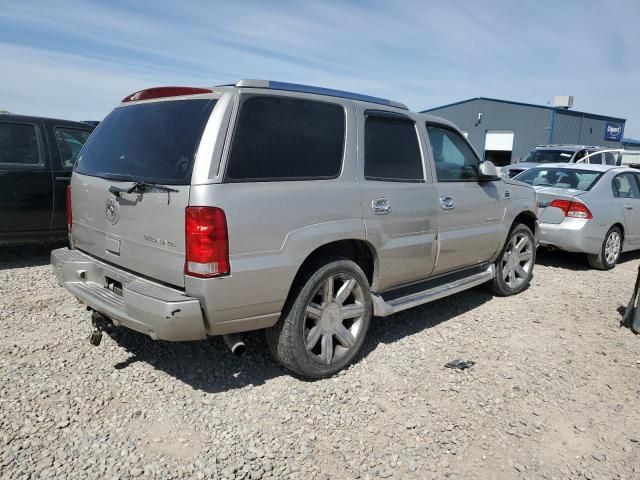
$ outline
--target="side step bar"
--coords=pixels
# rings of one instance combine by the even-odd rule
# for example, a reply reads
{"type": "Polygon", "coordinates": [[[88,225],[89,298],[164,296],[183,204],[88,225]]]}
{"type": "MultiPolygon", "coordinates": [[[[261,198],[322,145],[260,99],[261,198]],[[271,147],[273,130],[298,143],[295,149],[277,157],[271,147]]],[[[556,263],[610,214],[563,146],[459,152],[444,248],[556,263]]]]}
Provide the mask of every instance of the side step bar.
{"type": "Polygon", "coordinates": [[[386,301],[378,294],[373,294],[372,298],[374,311],[374,315],[380,317],[385,317],[413,307],[428,303],[442,298],[446,296],[460,292],[482,284],[494,278],[495,274],[495,266],[492,264],[485,270],[475,273],[464,278],[459,279],[418,292],[412,294],[386,301]]]}

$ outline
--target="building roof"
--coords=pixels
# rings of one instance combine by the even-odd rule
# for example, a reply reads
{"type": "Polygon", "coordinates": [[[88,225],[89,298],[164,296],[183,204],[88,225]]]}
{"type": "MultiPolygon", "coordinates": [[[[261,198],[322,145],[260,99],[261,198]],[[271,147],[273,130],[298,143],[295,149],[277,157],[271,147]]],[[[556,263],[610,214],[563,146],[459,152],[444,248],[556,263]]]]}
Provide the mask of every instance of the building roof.
{"type": "Polygon", "coordinates": [[[571,115],[582,116],[582,115],[598,119],[617,121],[622,123],[626,123],[626,119],[584,112],[547,105],[540,105],[528,103],[506,100],[484,97],[475,97],[472,98],[435,107],[421,111],[420,113],[426,113],[478,100],[522,106],[552,110],[557,110],[571,115]]]}
{"type": "Polygon", "coordinates": [[[640,146],[640,140],[636,139],[627,138],[623,138],[622,140],[622,144],[625,145],[629,145],[640,146]]]}

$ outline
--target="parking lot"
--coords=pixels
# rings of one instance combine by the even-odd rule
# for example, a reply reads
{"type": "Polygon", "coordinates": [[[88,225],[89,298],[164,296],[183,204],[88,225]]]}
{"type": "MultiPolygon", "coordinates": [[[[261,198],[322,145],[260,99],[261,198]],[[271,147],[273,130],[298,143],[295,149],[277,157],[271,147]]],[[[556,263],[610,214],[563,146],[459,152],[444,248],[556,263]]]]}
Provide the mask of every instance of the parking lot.
{"type": "Polygon", "coordinates": [[[613,271],[589,271],[582,255],[540,253],[531,288],[520,296],[493,299],[482,287],[384,319],[374,319],[361,360],[332,379],[313,382],[300,380],[274,364],[259,333],[247,336],[248,352],[243,358],[233,358],[219,338],[195,343],[165,344],[128,331],[112,331],[98,348],[89,345],[89,313],[56,283],[48,263],[47,246],[4,250],[0,254],[0,478],[56,477],[61,478],[263,478],[267,477],[322,478],[640,478],[640,339],[619,326],[619,308],[628,301],[636,276],[639,254],[626,255],[613,271]],[[463,373],[442,367],[456,357],[477,362],[463,373]]]}

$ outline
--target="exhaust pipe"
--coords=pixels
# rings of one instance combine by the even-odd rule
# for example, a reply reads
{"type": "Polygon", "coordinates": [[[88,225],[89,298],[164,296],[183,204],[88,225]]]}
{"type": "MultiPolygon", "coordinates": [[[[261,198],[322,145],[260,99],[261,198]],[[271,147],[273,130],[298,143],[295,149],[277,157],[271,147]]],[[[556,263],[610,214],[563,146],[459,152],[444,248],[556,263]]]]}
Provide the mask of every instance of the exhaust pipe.
{"type": "Polygon", "coordinates": [[[241,337],[237,334],[228,334],[222,336],[227,346],[231,350],[232,354],[238,357],[242,356],[246,352],[246,347],[245,343],[241,337]]]}

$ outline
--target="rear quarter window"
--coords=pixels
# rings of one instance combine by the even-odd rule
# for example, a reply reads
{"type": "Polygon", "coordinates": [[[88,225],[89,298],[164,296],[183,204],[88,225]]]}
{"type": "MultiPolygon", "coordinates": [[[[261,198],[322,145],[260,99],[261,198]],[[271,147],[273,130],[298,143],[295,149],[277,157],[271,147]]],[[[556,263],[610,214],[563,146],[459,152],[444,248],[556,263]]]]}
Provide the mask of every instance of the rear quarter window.
{"type": "Polygon", "coordinates": [[[254,96],[247,99],[242,103],[227,165],[225,180],[231,182],[306,180],[331,179],[339,176],[341,169],[344,149],[345,129],[345,112],[343,107],[332,103],[293,98],[270,96],[254,96]]]}

